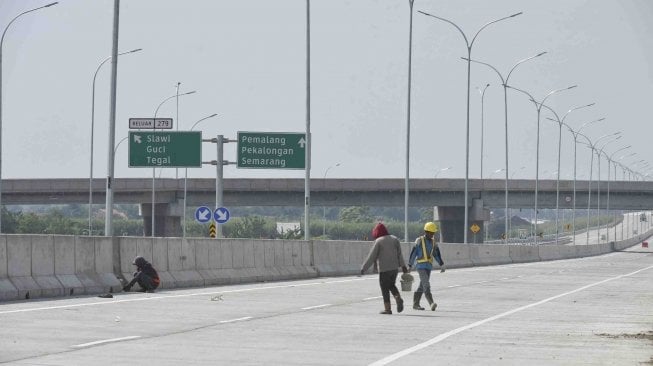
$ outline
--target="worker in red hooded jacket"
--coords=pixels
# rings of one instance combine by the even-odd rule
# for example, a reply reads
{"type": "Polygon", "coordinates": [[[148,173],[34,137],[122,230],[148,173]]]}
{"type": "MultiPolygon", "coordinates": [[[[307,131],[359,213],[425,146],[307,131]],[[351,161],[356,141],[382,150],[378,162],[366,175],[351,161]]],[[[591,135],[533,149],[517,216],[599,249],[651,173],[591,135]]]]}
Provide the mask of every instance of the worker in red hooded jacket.
{"type": "Polygon", "coordinates": [[[401,267],[404,273],[408,272],[402,253],[400,243],[397,237],[389,234],[386,228],[382,223],[378,223],[374,228],[372,232],[372,236],[375,240],[366,260],[363,264],[360,271],[361,275],[374,263],[377,262],[379,274],[379,279],[384,305],[384,310],[379,313],[384,314],[392,314],[390,298],[390,292],[395,297],[398,313],[403,312],[403,301],[395,284],[398,273],[398,268],[401,267]]]}

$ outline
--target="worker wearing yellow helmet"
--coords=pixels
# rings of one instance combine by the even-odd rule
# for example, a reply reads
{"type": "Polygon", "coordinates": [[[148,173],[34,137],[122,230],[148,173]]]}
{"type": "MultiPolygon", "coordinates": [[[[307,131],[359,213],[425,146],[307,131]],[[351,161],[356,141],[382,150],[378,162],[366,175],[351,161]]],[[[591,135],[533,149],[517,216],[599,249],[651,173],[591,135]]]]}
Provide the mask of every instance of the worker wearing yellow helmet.
{"type": "Polygon", "coordinates": [[[420,279],[420,283],[414,294],[413,303],[413,309],[418,310],[425,310],[420,305],[420,301],[423,293],[426,298],[432,311],[436,309],[437,305],[433,299],[430,287],[430,275],[433,268],[433,260],[437,261],[441,268],[441,272],[444,272],[444,262],[441,255],[439,247],[433,235],[438,231],[437,223],[431,222],[427,222],[424,226],[424,235],[417,238],[411,252],[409,262],[409,269],[416,268],[420,279]]]}

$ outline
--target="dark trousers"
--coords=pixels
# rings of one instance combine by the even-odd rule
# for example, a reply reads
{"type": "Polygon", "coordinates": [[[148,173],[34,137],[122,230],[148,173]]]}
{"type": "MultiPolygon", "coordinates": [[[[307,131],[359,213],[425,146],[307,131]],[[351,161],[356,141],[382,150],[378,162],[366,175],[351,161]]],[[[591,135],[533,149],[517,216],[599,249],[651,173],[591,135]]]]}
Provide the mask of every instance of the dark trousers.
{"type": "Polygon", "coordinates": [[[130,288],[134,283],[138,283],[141,288],[145,291],[153,290],[157,288],[158,286],[151,277],[146,274],[142,272],[137,272],[136,271],[135,276],[129,284],[130,288]]]}
{"type": "Polygon", "coordinates": [[[398,273],[398,270],[392,270],[379,273],[379,280],[382,294],[384,302],[390,302],[390,292],[395,296],[399,296],[399,292],[395,284],[398,273]]]}

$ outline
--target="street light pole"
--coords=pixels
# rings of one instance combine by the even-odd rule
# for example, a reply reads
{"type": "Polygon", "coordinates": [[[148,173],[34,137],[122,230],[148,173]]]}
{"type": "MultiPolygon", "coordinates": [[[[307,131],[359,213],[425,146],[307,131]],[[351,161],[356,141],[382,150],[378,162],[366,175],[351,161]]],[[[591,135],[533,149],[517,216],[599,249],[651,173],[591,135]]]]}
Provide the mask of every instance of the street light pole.
{"type": "MultiPolygon", "coordinates": [[[[89,188],[88,221],[89,228],[88,231],[90,237],[92,230],[92,215],[93,193],[92,185],[93,173],[94,140],[94,127],[95,93],[96,78],[100,69],[105,63],[111,59],[111,55],[102,61],[98,66],[96,70],[93,78],[92,87],[92,97],[91,118],[90,141],[90,157],[89,188]]],[[[118,57],[125,54],[133,53],[143,50],[140,48],[121,53],[118,53],[118,57]]]]}
{"type": "Polygon", "coordinates": [[[578,86],[574,85],[566,88],[557,89],[550,92],[538,103],[534,97],[529,93],[521,89],[515,88],[517,87],[507,86],[507,87],[512,89],[523,93],[528,96],[535,106],[537,111],[537,131],[536,154],[535,194],[534,217],[534,244],[537,245],[537,240],[538,234],[537,229],[538,211],[539,165],[540,125],[541,110],[544,105],[544,102],[551,96],[559,92],[575,88],[578,86]]]}
{"type": "Polygon", "coordinates": [[[505,177],[506,175],[505,184],[505,192],[504,196],[505,200],[505,209],[506,213],[505,217],[505,243],[508,243],[509,239],[510,227],[509,215],[507,213],[509,211],[508,202],[508,179],[509,175],[508,152],[508,105],[507,88],[509,79],[512,73],[520,64],[546,54],[546,52],[541,52],[538,54],[518,61],[510,70],[505,78],[503,76],[495,67],[487,63],[471,59],[462,58],[462,59],[477,63],[488,67],[494,71],[498,76],[502,83],[504,94],[504,106],[505,128],[505,177]]]}
{"type": "MultiPolygon", "coordinates": [[[[186,238],[186,222],[187,200],[187,190],[188,168],[185,168],[184,187],[184,193],[183,216],[182,237],[186,238]]],[[[217,112],[213,114],[202,118],[194,123],[190,129],[190,131],[193,131],[196,126],[201,122],[210,118],[217,116],[217,112]]]]}
{"type": "Polygon", "coordinates": [[[573,182],[573,198],[572,221],[573,243],[575,246],[575,222],[576,200],[576,188],[577,166],[577,149],[578,137],[582,129],[587,126],[587,125],[605,120],[605,118],[602,118],[583,123],[577,130],[573,130],[567,123],[563,123],[567,128],[571,132],[574,139],[574,159],[573,182]]]}
{"type": "Polygon", "coordinates": [[[621,138],[621,136],[617,136],[611,140],[606,142],[600,149],[596,149],[598,173],[597,174],[597,239],[597,243],[600,243],[600,232],[601,228],[600,219],[600,189],[601,173],[600,169],[601,165],[600,163],[601,157],[605,148],[611,143],[621,138]]]}
{"type": "MultiPolygon", "coordinates": [[[[610,164],[615,161],[611,158],[618,152],[628,149],[632,146],[630,145],[618,149],[610,155],[605,154],[607,161],[608,159],[608,165],[607,163],[608,168],[607,189],[607,194],[606,211],[610,216],[609,208],[610,202],[610,164]]],[[[606,222],[606,241],[609,242],[609,222],[606,222]]],[[[616,183],[616,163],[615,166],[615,174],[614,178],[616,183]]],[[[616,242],[616,224],[615,227],[615,232],[614,239],[616,242]]]]}
{"type": "Polygon", "coordinates": [[[551,120],[558,123],[559,130],[558,149],[557,167],[556,188],[556,244],[558,244],[559,238],[559,194],[560,174],[561,152],[562,127],[567,116],[573,111],[595,105],[595,103],[585,105],[581,106],[570,109],[565,113],[561,119],[555,111],[551,107],[544,105],[555,117],[555,120],[548,118],[547,119],[551,120]]]}
{"type": "MultiPolygon", "coordinates": [[[[151,195],[152,199],[151,210],[151,236],[155,238],[155,181],[156,177],[155,172],[155,166],[152,169],[152,190],[151,195]]],[[[162,105],[169,100],[178,96],[175,94],[163,100],[158,106],[155,111],[154,116],[154,122],[153,126],[154,126],[153,132],[156,132],[156,118],[159,110],[162,105]]],[[[178,95],[181,96],[188,95],[196,93],[196,91],[191,91],[178,95]]]]}
{"type": "Polygon", "coordinates": [[[455,27],[462,35],[466,44],[467,50],[467,100],[466,123],[466,162],[464,188],[464,231],[464,243],[467,244],[467,233],[469,229],[469,206],[468,202],[469,198],[468,191],[469,169],[469,139],[470,117],[470,94],[471,72],[471,55],[474,42],[481,31],[490,25],[500,21],[515,17],[522,14],[521,12],[489,22],[482,26],[475,34],[473,38],[469,41],[466,35],[458,25],[451,21],[419,10],[420,13],[448,23],[455,27]]]}
{"type": "Polygon", "coordinates": [[[413,18],[413,10],[414,0],[409,0],[410,15],[409,20],[409,30],[408,65],[408,75],[407,98],[407,108],[406,131],[406,150],[405,173],[405,177],[404,188],[405,192],[404,203],[404,242],[409,242],[408,229],[408,216],[409,196],[410,158],[409,160],[410,152],[410,133],[411,111],[411,94],[412,72],[412,40],[413,18]]]}
{"type": "Polygon", "coordinates": [[[597,143],[601,140],[613,136],[619,135],[622,132],[616,132],[612,134],[608,134],[601,136],[593,143],[586,135],[576,132],[577,135],[582,137],[586,139],[587,143],[586,145],[591,149],[590,169],[588,183],[588,192],[587,215],[586,238],[586,244],[589,244],[590,220],[591,198],[591,185],[592,181],[593,159],[594,153],[597,143]]]}
{"type": "MultiPolygon", "coordinates": [[[[181,82],[177,82],[175,86],[176,88],[176,115],[175,119],[176,123],[176,131],[179,131],[179,127],[180,123],[179,118],[179,91],[181,82]]],[[[178,179],[178,168],[175,168],[175,179],[178,179]]]]}
{"type": "Polygon", "coordinates": [[[477,89],[479,92],[481,96],[481,136],[480,157],[480,179],[483,180],[483,165],[484,143],[484,96],[487,89],[490,85],[488,82],[482,90],[481,89],[477,87],[477,89]]]}
{"type": "Polygon", "coordinates": [[[4,30],[0,39],[0,233],[2,233],[2,218],[1,220],[2,202],[1,200],[2,196],[2,131],[2,48],[5,36],[7,31],[14,21],[15,21],[20,17],[31,12],[32,12],[58,4],[58,2],[55,2],[39,7],[28,10],[21,13],[14,17],[7,25],[4,30]]]}
{"type": "MultiPolygon", "coordinates": [[[[324,237],[326,234],[326,206],[324,203],[323,208],[323,232],[322,236],[324,237]]],[[[327,174],[331,168],[340,166],[340,163],[337,163],[333,166],[329,166],[325,171],[323,178],[324,183],[326,186],[326,178],[327,174]]]]}

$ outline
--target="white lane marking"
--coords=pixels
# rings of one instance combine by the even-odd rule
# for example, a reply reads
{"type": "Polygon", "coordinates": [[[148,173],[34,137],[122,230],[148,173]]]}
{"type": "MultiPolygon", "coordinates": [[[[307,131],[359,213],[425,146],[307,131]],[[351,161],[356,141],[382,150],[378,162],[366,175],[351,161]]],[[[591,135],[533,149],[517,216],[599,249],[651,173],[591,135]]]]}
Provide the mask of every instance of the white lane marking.
{"type": "Polygon", "coordinates": [[[243,317],[239,318],[227,320],[220,321],[219,323],[230,323],[235,322],[249,320],[254,318],[252,317],[243,317]]]}
{"type": "Polygon", "coordinates": [[[375,296],[377,297],[372,297],[364,298],[363,301],[375,300],[383,297],[381,296],[375,296]]]}
{"type": "Polygon", "coordinates": [[[571,291],[567,292],[527,305],[475,322],[439,335],[427,341],[388,356],[368,365],[371,366],[379,366],[386,365],[398,359],[440,342],[450,337],[466,330],[474,328],[484,324],[513,314],[572,294],[615,280],[630,276],[646,270],[652,269],[653,265],[645,268],[626,274],[610,278],[581,287],[571,291]]]}
{"type": "Polygon", "coordinates": [[[45,307],[0,311],[0,315],[5,314],[31,312],[35,311],[63,309],[100,305],[104,305],[120,303],[155,300],[175,298],[179,298],[197,296],[201,296],[234,293],[248,292],[252,291],[276,289],[297,287],[312,286],[327,284],[342,283],[348,282],[363,281],[359,278],[355,278],[353,279],[314,282],[299,284],[278,285],[254,287],[241,289],[215,291],[191,293],[174,295],[165,295],[145,297],[139,297],[130,299],[126,299],[107,301],[102,301],[87,303],[74,304],[46,307],[45,307]]]}
{"type": "Polygon", "coordinates": [[[459,287],[462,285],[449,285],[451,286],[447,286],[447,288],[452,288],[459,287]]]}
{"type": "Polygon", "coordinates": [[[101,344],[117,342],[125,341],[135,339],[141,338],[141,336],[129,336],[125,337],[109,339],[108,339],[97,341],[81,344],[70,346],[73,348],[81,348],[88,347],[101,344]]]}
{"type": "Polygon", "coordinates": [[[321,304],[323,305],[319,305],[307,307],[301,308],[303,310],[309,310],[321,308],[327,307],[333,305],[331,304],[321,304]]]}

